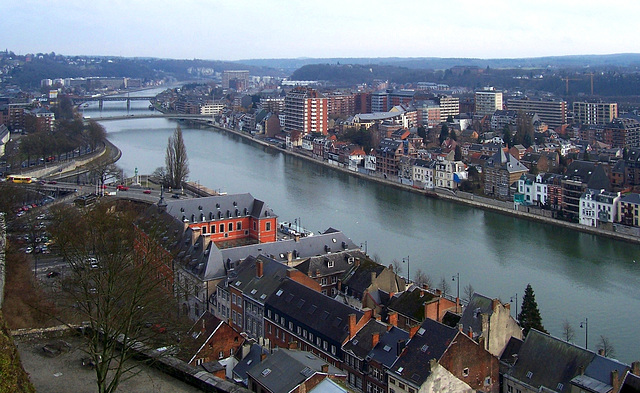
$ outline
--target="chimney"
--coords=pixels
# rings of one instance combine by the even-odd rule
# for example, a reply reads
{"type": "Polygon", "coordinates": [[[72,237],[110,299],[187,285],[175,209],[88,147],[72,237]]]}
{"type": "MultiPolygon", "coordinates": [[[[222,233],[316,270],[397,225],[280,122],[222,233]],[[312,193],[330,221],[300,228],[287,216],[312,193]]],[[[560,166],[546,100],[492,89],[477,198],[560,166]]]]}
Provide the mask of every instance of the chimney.
{"type": "Polygon", "coordinates": [[[372,350],[378,344],[380,336],[379,332],[374,332],[376,333],[372,333],[372,350]]]}
{"type": "Polygon", "coordinates": [[[375,283],[376,278],[376,274],[374,270],[372,273],[371,271],[371,283],[375,283]]]}
{"type": "Polygon", "coordinates": [[[406,345],[406,341],[403,339],[399,339],[397,343],[397,356],[401,356],[400,355],[405,347],[406,345]]]}
{"type": "Polygon", "coordinates": [[[365,322],[369,321],[373,316],[373,311],[372,309],[367,307],[362,310],[364,313],[363,318],[362,316],[362,321],[365,322]]]}
{"type": "Polygon", "coordinates": [[[413,338],[414,336],[420,328],[420,325],[415,325],[410,328],[409,333],[410,338],[413,338]]]}
{"type": "Polygon", "coordinates": [[[357,332],[356,329],[356,315],[354,314],[349,314],[348,318],[349,334],[349,338],[350,338],[354,337],[357,332]]]}
{"type": "Polygon", "coordinates": [[[470,325],[469,328],[468,334],[469,338],[473,339],[473,329],[470,325]]]}
{"type": "Polygon", "coordinates": [[[425,283],[426,284],[422,284],[422,288],[423,290],[427,290],[429,289],[429,285],[425,283]]]}
{"type": "Polygon", "coordinates": [[[327,364],[323,364],[321,367],[321,372],[327,374],[328,374],[329,370],[329,365],[327,364]]]}
{"type": "Polygon", "coordinates": [[[263,361],[267,358],[267,354],[263,353],[262,353],[260,357],[260,361],[262,362],[263,361]]]}
{"type": "Polygon", "coordinates": [[[598,354],[603,357],[605,357],[605,353],[604,349],[600,348],[602,349],[598,349],[598,354]]]}
{"type": "Polygon", "coordinates": [[[482,314],[481,315],[481,333],[482,335],[486,335],[488,334],[489,326],[489,321],[488,314],[484,313],[482,314]]]}
{"type": "Polygon", "coordinates": [[[459,332],[463,332],[463,324],[460,323],[457,325],[458,327],[459,332]]]}
{"type": "Polygon", "coordinates": [[[631,364],[631,373],[632,373],[637,376],[640,376],[640,362],[638,361],[636,361],[631,364]]]}
{"type": "Polygon", "coordinates": [[[381,321],[381,317],[378,313],[376,316],[375,314],[375,320],[377,321],[381,321]]]}
{"type": "Polygon", "coordinates": [[[508,313],[510,312],[510,303],[506,303],[503,305],[508,313]]]}
{"type": "Polygon", "coordinates": [[[611,373],[611,386],[613,387],[612,392],[618,392],[620,389],[621,382],[619,377],[618,370],[612,370],[611,373]]]}
{"type": "Polygon", "coordinates": [[[397,327],[398,323],[398,314],[397,312],[393,312],[388,315],[388,323],[393,326],[397,327]]]}
{"type": "Polygon", "coordinates": [[[203,317],[202,320],[201,332],[204,333],[206,332],[206,327],[205,320],[203,317]]]}
{"type": "Polygon", "coordinates": [[[241,352],[242,359],[241,360],[245,358],[250,352],[251,346],[251,344],[249,344],[245,341],[246,342],[242,345],[241,352]]]}
{"type": "Polygon", "coordinates": [[[495,298],[497,299],[492,299],[492,310],[495,312],[497,310],[498,306],[500,303],[499,299],[495,298]]]}
{"type": "Polygon", "coordinates": [[[320,276],[320,270],[318,269],[316,269],[315,277],[316,275],[316,277],[320,276]]]}
{"type": "Polygon", "coordinates": [[[257,278],[261,278],[263,275],[263,261],[259,260],[256,263],[256,276],[257,278]]]}
{"type": "Polygon", "coordinates": [[[355,258],[355,266],[358,267],[360,266],[360,258],[355,258]]]}
{"type": "Polygon", "coordinates": [[[442,290],[440,289],[435,289],[435,295],[439,297],[443,296],[442,295],[442,290]]]}
{"type": "Polygon", "coordinates": [[[287,257],[287,265],[291,265],[292,259],[292,255],[294,254],[290,251],[286,253],[287,257]]]}

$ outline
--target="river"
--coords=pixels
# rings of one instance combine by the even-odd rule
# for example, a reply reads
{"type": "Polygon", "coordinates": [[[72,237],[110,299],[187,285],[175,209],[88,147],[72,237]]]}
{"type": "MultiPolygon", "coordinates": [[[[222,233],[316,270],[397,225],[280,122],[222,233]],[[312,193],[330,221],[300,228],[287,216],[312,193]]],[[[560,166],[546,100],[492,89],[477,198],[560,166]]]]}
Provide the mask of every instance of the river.
{"type": "MultiPolygon", "coordinates": [[[[533,287],[546,331],[562,338],[564,320],[568,321],[575,333],[573,342],[584,347],[586,330],[579,325],[588,317],[588,348],[595,349],[602,334],[613,343],[618,359],[628,363],[640,359],[640,337],[637,333],[640,307],[640,264],[640,252],[638,246],[557,227],[498,214],[423,196],[362,179],[260,146],[241,137],[209,128],[181,123],[190,165],[190,179],[212,189],[234,193],[248,192],[270,205],[281,220],[298,221],[309,230],[322,231],[330,227],[340,229],[357,244],[365,243],[369,254],[386,264],[409,258],[410,265],[403,264],[402,276],[420,269],[429,275],[435,286],[444,278],[449,287],[448,293],[456,296],[458,283],[451,278],[459,273],[461,297],[466,284],[471,284],[477,292],[509,302],[517,294],[519,304],[528,282],[533,287]]],[[[129,177],[137,167],[140,173],[150,173],[163,165],[167,141],[178,123],[163,118],[103,121],[109,140],[122,150],[122,157],[117,163],[129,177]]],[[[125,102],[105,102],[102,115],[121,115],[127,112],[125,102]]],[[[131,113],[149,111],[147,102],[132,101],[131,113]]],[[[97,102],[84,109],[85,115],[96,117],[100,115],[97,102]]],[[[158,90],[138,92],[143,95],[156,94],[158,90]]],[[[515,315],[515,301],[511,307],[515,315]]]]}

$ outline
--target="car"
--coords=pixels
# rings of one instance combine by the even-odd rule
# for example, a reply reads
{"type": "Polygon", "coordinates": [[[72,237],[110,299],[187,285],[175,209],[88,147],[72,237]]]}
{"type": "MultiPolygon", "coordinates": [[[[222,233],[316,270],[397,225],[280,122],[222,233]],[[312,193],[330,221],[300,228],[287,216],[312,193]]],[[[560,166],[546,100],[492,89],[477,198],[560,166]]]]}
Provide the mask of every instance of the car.
{"type": "Polygon", "coordinates": [[[51,181],[50,181],[47,183],[53,185],[57,184],[57,181],[53,180],[51,181]]]}
{"type": "Polygon", "coordinates": [[[175,199],[180,199],[180,195],[178,194],[172,194],[172,195],[171,197],[175,199]]]}
{"type": "Polygon", "coordinates": [[[146,194],[151,194],[151,190],[144,190],[143,193],[146,194]]]}
{"type": "Polygon", "coordinates": [[[60,273],[56,271],[51,271],[47,273],[47,277],[50,278],[54,278],[60,276],[60,273]]]}
{"type": "Polygon", "coordinates": [[[126,191],[130,188],[129,187],[122,185],[118,185],[116,188],[117,190],[122,191],[126,191]]]}
{"type": "Polygon", "coordinates": [[[33,247],[29,246],[25,249],[25,253],[29,254],[33,252],[33,250],[34,252],[33,247]]]}
{"type": "Polygon", "coordinates": [[[104,185],[104,184],[99,187],[102,189],[107,189],[107,185],[104,185]]]}

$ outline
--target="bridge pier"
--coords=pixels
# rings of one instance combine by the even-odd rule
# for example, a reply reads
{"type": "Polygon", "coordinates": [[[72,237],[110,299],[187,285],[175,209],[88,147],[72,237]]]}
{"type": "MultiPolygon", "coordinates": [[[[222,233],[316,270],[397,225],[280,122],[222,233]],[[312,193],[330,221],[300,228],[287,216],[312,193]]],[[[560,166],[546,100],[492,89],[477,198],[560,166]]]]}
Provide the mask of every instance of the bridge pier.
{"type": "Polygon", "coordinates": [[[127,107],[127,111],[129,111],[131,106],[131,101],[128,97],[126,101],[127,107]]]}
{"type": "Polygon", "coordinates": [[[103,100],[99,100],[99,110],[102,111],[103,109],[103,100]]]}

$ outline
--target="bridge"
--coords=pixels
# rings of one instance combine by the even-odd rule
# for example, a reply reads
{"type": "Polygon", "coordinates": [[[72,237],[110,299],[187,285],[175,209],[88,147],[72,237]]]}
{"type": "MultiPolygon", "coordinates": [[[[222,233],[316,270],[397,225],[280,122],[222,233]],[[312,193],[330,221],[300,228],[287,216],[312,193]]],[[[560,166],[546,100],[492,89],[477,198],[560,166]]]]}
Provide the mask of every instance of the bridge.
{"type": "Polygon", "coordinates": [[[197,119],[198,120],[208,120],[213,121],[213,115],[191,114],[180,114],[176,113],[172,114],[153,114],[149,113],[147,114],[135,114],[116,116],[94,117],[84,117],[83,120],[87,121],[91,120],[96,121],[123,120],[136,119],[163,118],[167,118],[181,120],[197,119]]]}
{"type": "Polygon", "coordinates": [[[93,102],[98,101],[100,110],[103,110],[103,101],[112,101],[110,102],[119,101],[126,101],[127,105],[127,109],[130,109],[130,105],[131,101],[150,101],[156,98],[153,96],[106,96],[84,97],[70,97],[74,105],[79,105],[86,102],[93,102]]]}

